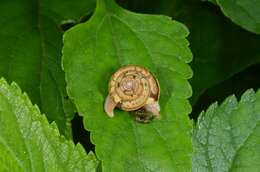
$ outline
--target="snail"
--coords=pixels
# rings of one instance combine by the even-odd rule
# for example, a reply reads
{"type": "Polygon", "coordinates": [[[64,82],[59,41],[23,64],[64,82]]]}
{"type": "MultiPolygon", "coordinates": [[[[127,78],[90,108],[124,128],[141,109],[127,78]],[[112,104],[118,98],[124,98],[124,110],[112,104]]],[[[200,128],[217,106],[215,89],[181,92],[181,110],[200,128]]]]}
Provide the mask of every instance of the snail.
{"type": "Polygon", "coordinates": [[[108,90],[109,94],[106,98],[104,105],[104,110],[110,118],[114,117],[114,109],[118,108],[125,111],[134,111],[136,115],[136,120],[140,122],[146,122],[150,120],[148,119],[156,118],[160,117],[160,108],[159,103],[160,89],[158,81],[148,70],[140,66],[133,65],[129,65],[121,68],[114,73],[111,78],[109,82],[108,90]]]}

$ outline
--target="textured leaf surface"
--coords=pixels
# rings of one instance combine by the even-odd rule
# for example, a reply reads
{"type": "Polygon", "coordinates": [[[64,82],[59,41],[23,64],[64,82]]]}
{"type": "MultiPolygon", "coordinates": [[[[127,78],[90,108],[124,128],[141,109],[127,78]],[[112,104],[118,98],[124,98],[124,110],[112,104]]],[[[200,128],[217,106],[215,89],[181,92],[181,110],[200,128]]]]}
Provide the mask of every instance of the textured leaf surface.
{"type": "Polygon", "coordinates": [[[260,62],[260,51],[259,47],[260,43],[260,36],[246,31],[235,24],[234,24],[217,10],[216,10],[215,6],[209,3],[205,3],[200,1],[188,0],[164,0],[160,3],[164,4],[159,12],[169,15],[187,25],[190,31],[189,40],[194,58],[191,64],[194,74],[191,83],[193,90],[192,102],[195,104],[199,96],[207,89],[229,78],[235,74],[243,70],[253,64],[260,62]],[[174,5],[168,5],[171,1],[174,5]]]}
{"type": "Polygon", "coordinates": [[[53,0],[41,0],[37,1],[33,0],[15,0],[11,1],[7,0],[2,0],[0,7],[0,21],[1,25],[0,30],[0,76],[4,76],[7,80],[17,82],[23,90],[27,92],[33,103],[36,103],[47,116],[50,121],[55,120],[62,133],[69,137],[70,135],[70,121],[73,116],[73,110],[71,104],[66,98],[64,75],[61,69],[61,64],[60,60],[62,43],[62,33],[59,27],[61,20],[78,18],[86,13],[89,13],[95,4],[93,0],[82,1],[80,0],[71,1],[53,0]]]}
{"type": "Polygon", "coordinates": [[[260,1],[258,0],[216,0],[217,3],[220,7],[223,13],[228,17],[235,23],[241,26],[247,30],[255,33],[260,34],[260,1]]]}
{"type": "Polygon", "coordinates": [[[259,90],[256,94],[253,90],[249,90],[244,93],[239,103],[234,96],[227,98],[219,107],[216,103],[210,106],[207,111],[201,113],[193,136],[194,140],[195,152],[193,159],[193,172],[214,171],[218,172],[231,171],[243,171],[258,172],[260,168],[260,94],[259,90]]]}
{"type": "Polygon", "coordinates": [[[127,7],[132,10],[138,12],[142,12],[168,15],[185,24],[190,29],[190,34],[188,38],[194,58],[191,64],[194,74],[191,83],[193,90],[193,94],[191,99],[193,104],[195,104],[200,96],[208,89],[228,79],[237,73],[242,71],[253,64],[260,62],[260,51],[259,47],[260,43],[260,36],[246,31],[226,18],[218,8],[218,7],[210,3],[206,3],[199,0],[162,0],[154,2],[149,1],[149,5],[147,4],[148,0],[133,0],[128,2],[127,7]]]}
{"type": "Polygon", "coordinates": [[[55,123],[49,124],[45,116],[40,114],[40,112],[37,106],[33,106],[26,94],[22,94],[20,88],[14,83],[9,86],[4,79],[0,79],[0,171],[25,172],[35,171],[39,172],[46,171],[52,172],[57,171],[63,172],[70,171],[72,172],[77,171],[87,172],[95,171],[98,162],[97,161],[91,152],[88,156],[81,145],[75,146],[72,141],[68,141],[62,136],[60,136],[58,129],[55,123]]]}
{"type": "Polygon", "coordinates": [[[191,127],[191,123],[188,117],[191,108],[187,99],[191,96],[191,89],[187,79],[191,78],[192,72],[190,68],[186,63],[191,61],[192,55],[188,47],[188,41],[184,38],[188,35],[188,31],[185,26],[165,16],[147,15],[143,15],[127,11],[118,6],[112,1],[105,1],[99,0],[97,3],[97,8],[92,18],[86,23],[78,25],[65,33],[64,37],[63,60],[63,65],[65,72],[69,95],[74,101],[80,114],[84,117],[84,122],[86,129],[90,130],[92,142],[96,145],[96,153],[98,158],[102,161],[103,171],[136,171],[140,172],[145,171],[191,171],[191,155],[192,149],[190,133],[191,127]],[[122,66],[128,64],[135,64],[143,66],[151,70],[158,79],[161,86],[161,96],[160,100],[162,119],[148,124],[141,124],[134,121],[133,116],[129,113],[117,110],[113,119],[110,119],[105,113],[103,109],[104,101],[108,93],[108,81],[113,72],[122,66]]]}

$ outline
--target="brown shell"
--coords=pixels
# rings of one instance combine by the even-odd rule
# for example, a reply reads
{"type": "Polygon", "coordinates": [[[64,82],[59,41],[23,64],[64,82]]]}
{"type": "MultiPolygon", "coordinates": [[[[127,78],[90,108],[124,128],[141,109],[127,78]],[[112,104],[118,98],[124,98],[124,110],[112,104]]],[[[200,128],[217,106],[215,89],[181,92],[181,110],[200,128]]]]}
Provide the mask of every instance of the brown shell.
{"type": "Polygon", "coordinates": [[[112,99],[117,103],[117,107],[123,109],[121,110],[129,111],[133,111],[138,109],[144,106],[147,102],[148,98],[153,98],[155,101],[159,99],[160,91],[159,84],[156,78],[146,69],[142,67],[133,65],[129,65],[121,68],[113,74],[109,83],[109,93],[112,99]]]}

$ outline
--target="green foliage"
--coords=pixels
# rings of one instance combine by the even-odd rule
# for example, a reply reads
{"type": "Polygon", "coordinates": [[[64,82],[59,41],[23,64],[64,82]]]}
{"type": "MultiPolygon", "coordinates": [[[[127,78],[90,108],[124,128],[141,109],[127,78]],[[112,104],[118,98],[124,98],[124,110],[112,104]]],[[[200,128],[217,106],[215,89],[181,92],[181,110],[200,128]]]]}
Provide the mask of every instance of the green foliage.
{"type": "Polygon", "coordinates": [[[246,31],[226,18],[216,6],[210,3],[201,2],[200,0],[164,0],[154,3],[147,3],[147,0],[133,0],[121,4],[133,10],[150,13],[163,14],[170,16],[186,25],[190,29],[190,34],[188,38],[193,55],[193,60],[190,65],[194,73],[193,77],[190,81],[193,89],[193,94],[191,100],[193,105],[199,104],[202,102],[197,102],[198,98],[208,89],[228,79],[238,73],[244,70],[252,65],[260,62],[260,51],[259,47],[260,43],[260,36],[246,31]]]}
{"type": "Polygon", "coordinates": [[[34,103],[36,103],[41,108],[42,112],[46,113],[49,120],[56,122],[61,132],[67,137],[71,137],[71,130],[70,121],[73,117],[74,114],[72,105],[67,98],[65,87],[64,73],[61,69],[61,65],[60,60],[62,44],[62,33],[59,27],[62,20],[78,18],[85,13],[88,14],[94,6],[95,2],[90,0],[86,1],[77,0],[65,2],[61,0],[42,0],[38,1],[30,0],[15,0],[11,1],[7,0],[2,0],[0,7],[0,21],[1,25],[0,30],[0,76],[4,77],[9,81],[14,81],[18,83],[24,91],[26,91],[34,103]]]}
{"type": "Polygon", "coordinates": [[[193,88],[193,92],[192,103],[195,104],[199,96],[203,94],[204,91],[226,80],[235,74],[244,70],[252,65],[260,62],[260,51],[259,47],[260,43],[260,36],[248,32],[235,25],[223,16],[222,16],[215,10],[213,5],[200,3],[195,2],[193,3],[188,3],[182,6],[179,6],[179,9],[187,8],[181,13],[173,12],[176,16],[177,19],[187,25],[191,33],[189,39],[191,45],[191,49],[194,55],[194,59],[191,65],[194,72],[194,75],[191,81],[191,84],[193,88]]]}
{"type": "Polygon", "coordinates": [[[185,39],[188,33],[187,28],[183,25],[164,16],[143,15],[127,11],[121,8],[114,3],[106,0],[99,0],[97,3],[97,8],[92,18],[87,22],[73,28],[64,34],[63,65],[65,72],[69,95],[76,105],[79,112],[84,118],[85,128],[91,131],[92,141],[96,146],[96,153],[98,157],[102,161],[103,171],[190,171],[191,167],[191,162],[190,158],[192,150],[190,137],[191,131],[191,123],[188,118],[188,114],[191,110],[190,106],[187,100],[191,95],[191,89],[187,81],[192,75],[192,71],[186,63],[190,62],[192,56],[188,47],[188,43],[185,39]],[[135,64],[144,66],[151,70],[157,77],[161,85],[161,97],[160,102],[162,115],[162,119],[151,123],[147,125],[136,123],[129,112],[116,111],[116,117],[112,119],[108,118],[103,109],[104,100],[107,94],[108,81],[112,73],[120,67],[128,64],[135,64]]]}
{"type": "Polygon", "coordinates": [[[8,82],[16,81],[25,93],[15,84],[8,85],[4,79],[0,79],[0,171],[108,171],[115,172],[134,171],[138,172],[159,171],[173,172],[178,171],[192,171],[196,172],[211,171],[259,171],[260,167],[260,130],[259,126],[260,114],[260,91],[255,93],[252,89],[243,94],[239,103],[234,96],[228,97],[220,106],[216,103],[210,106],[206,112],[202,112],[192,131],[192,120],[187,116],[192,111],[188,99],[189,97],[194,105],[191,117],[196,119],[196,113],[214,100],[222,99],[233,92],[240,93],[249,88],[259,88],[260,58],[260,0],[163,0],[159,1],[141,0],[118,0],[119,5],[112,0],[76,0],[72,1],[52,0],[2,0],[0,7],[0,77],[5,77],[8,82]],[[129,64],[139,65],[148,68],[159,80],[161,94],[160,98],[161,118],[146,124],[137,123],[134,119],[134,113],[116,110],[114,119],[109,118],[105,113],[103,107],[108,88],[108,81],[113,73],[121,67],[129,64]],[[84,128],[77,130],[82,125],[80,120],[71,121],[76,112],[83,116],[84,128]],[[91,152],[87,155],[80,144],[74,145],[79,139],[87,150],[95,151],[96,156],[91,152]],[[85,129],[90,132],[91,141],[95,148],[91,146],[88,133],[84,135],[85,129]],[[143,13],[166,14],[174,19],[161,15],[152,15],[143,13]],[[190,79],[193,90],[193,95],[188,80],[190,79]],[[247,68],[250,72],[240,72],[247,68]],[[41,115],[40,110],[47,115],[41,115]]]}
{"type": "Polygon", "coordinates": [[[231,19],[231,20],[247,30],[253,32],[257,34],[260,34],[260,1],[258,0],[214,0],[213,2],[219,6],[224,14],[231,19]]]}
{"type": "Polygon", "coordinates": [[[49,124],[45,116],[40,114],[38,107],[32,105],[27,95],[26,94],[22,94],[20,89],[14,82],[9,86],[4,79],[0,79],[0,123],[1,121],[0,130],[0,171],[24,172],[37,171],[37,172],[44,171],[48,172],[59,171],[63,172],[68,171],[83,171],[81,172],[90,171],[88,172],[95,171],[98,162],[93,154],[91,152],[88,156],[81,145],[74,146],[74,145],[71,141],[67,141],[64,137],[60,136],[59,132],[55,123],[49,124]]]}
{"type": "Polygon", "coordinates": [[[191,64],[194,74],[191,83],[193,90],[192,102],[193,104],[197,103],[197,99],[208,89],[219,83],[223,82],[235,74],[247,68],[253,64],[260,62],[260,51],[259,47],[260,43],[260,36],[247,32],[231,22],[223,16],[216,10],[214,5],[204,3],[199,1],[189,0],[163,0],[162,3],[160,12],[169,15],[185,24],[189,28],[190,32],[189,41],[194,58],[191,64]],[[174,5],[167,5],[170,3],[174,5]]]}
{"type": "Polygon", "coordinates": [[[207,111],[201,113],[194,131],[193,139],[195,150],[193,161],[193,172],[215,171],[218,172],[224,171],[246,171],[255,172],[259,171],[260,163],[259,165],[260,153],[260,90],[256,93],[252,90],[248,90],[243,95],[239,103],[234,96],[230,96],[219,106],[215,103],[209,107],[207,111]]]}

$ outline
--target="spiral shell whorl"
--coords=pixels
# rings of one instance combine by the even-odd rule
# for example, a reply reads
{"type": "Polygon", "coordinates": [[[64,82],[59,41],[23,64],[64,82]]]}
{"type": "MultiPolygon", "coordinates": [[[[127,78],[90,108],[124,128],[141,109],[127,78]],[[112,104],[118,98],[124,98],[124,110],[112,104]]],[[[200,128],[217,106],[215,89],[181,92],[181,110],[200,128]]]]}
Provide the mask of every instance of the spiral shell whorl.
{"type": "Polygon", "coordinates": [[[110,95],[117,104],[118,102],[118,107],[126,111],[131,111],[136,110],[144,106],[146,103],[149,97],[154,96],[155,99],[158,99],[159,95],[158,84],[156,80],[150,72],[143,68],[138,66],[127,66],[118,70],[112,77],[109,86],[109,91],[110,95]]]}

